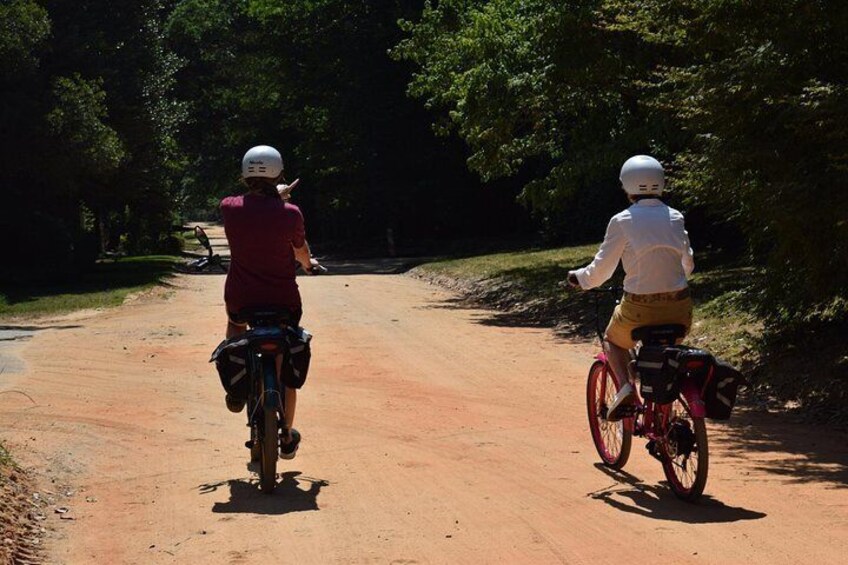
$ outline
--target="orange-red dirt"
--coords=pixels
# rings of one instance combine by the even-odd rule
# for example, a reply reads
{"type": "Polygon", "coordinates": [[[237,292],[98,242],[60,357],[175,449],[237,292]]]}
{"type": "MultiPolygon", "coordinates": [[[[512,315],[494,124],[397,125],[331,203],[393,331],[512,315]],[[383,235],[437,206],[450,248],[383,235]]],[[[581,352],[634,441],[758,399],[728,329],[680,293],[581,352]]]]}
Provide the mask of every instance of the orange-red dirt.
{"type": "Polygon", "coordinates": [[[272,497],[260,493],[247,463],[245,415],[228,413],[209,354],[224,334],[223,276],[178,275],[171,291],[148,294],[110,311],[82,313],[50,321],[17,351],[27,367],[23,373],[0,375],[0,388],[25,391],[36,404],[17,394],[0,394],[0,435],[24,465],[36,471],[41,490],[63,491],[55,505],[69,507],[71,520],[47,510],[46,561],[53,563],[615,563],[626,561],[684,564],[846,563],[848,548],[848,456],[844,436],[792,423],[785,415],[738,413],[728,425],[710,423],[711,470],[704,501],[696,506],[678,501],[663,483],[662,470],[637,441],[625,474],[601,469],[586,423],[584,381],[595,347],[561,341],[545,330],[498,326],[488,312],[464,308],[441,289],[402,275],[349,274],[302,279],[306,326],[314,333],[312,370],[300,397],[296,424],[305,438],[295,460],[280,461],[281,483],[272,497]]]}

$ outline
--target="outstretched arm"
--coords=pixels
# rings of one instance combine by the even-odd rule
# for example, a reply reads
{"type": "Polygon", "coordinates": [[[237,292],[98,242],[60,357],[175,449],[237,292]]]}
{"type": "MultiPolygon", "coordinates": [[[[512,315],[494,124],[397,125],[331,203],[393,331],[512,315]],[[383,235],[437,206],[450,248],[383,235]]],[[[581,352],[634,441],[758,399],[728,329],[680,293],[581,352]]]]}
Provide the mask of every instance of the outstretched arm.
{"type": "Polygon", "coordinates": [[[590,289],[601,285],[613,275],[626,245],[626,239],[617,222],[613,218],[608,226],[604,241],[592,262],[588,266],[569,273],[568,280],[573,285],[576,281],[582,289],[590,289]]]}

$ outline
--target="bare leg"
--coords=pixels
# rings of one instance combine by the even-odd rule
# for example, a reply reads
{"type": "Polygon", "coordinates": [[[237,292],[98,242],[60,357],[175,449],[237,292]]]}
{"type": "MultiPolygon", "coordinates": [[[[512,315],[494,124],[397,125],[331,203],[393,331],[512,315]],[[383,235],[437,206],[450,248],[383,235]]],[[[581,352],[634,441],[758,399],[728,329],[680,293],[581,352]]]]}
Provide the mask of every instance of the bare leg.
{"type": "MultiPolygon", "coordinates": [[[[286,427],[289,431],[292,430],[295,413],[297,398],[297,391],[296,389],[285,387],[285,421],[286,427]]],[[[286,439],[290,439],[290,437],[286,439]]]]}
{"type": "Polygon", "coordinates": [[[226,338],[230,339],[246,331],[246,325],[241,325],[235,324],[230,321],[228,321],[227,329],[226,334],[226,338]]]}
{"type": "MultiPolygon", "coordinates": [[[[285,427],[288,432],[288,436],[284,440],[286,444],[291,440],[291,430],[293,426],[297,399],[297,390],[289,387],[285,387],[284,401],[285,419],[285,427]]],[[[276,362],[277,374],[281,375],[283,356],[281,355],[277,355],[275,360],[276,362]]]]}
{"type": "Polygon", "coordinates": [[[630,381],[628,367],[631,360],[631,356],[629,350],[620,347],[607,340],[604,341],[606,348],[609,362],[619,386],[623,386],[630,381]]]}

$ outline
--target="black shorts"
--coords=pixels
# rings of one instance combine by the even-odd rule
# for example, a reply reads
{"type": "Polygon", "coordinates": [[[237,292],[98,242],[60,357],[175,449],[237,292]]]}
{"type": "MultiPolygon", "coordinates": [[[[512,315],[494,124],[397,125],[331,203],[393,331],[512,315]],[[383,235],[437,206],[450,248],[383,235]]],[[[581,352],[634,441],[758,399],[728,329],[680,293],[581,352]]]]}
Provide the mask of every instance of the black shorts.
{"type": "MultiPolygon", "coordinates": [[[[301,306],[296,308],[290,308],[291,316],[291,325],[295,326],[299,326],[303,313],[301,306]]],[[[229,311],[227,311],[228,320],[232,324],[240,326],[245,326],[249,323],[237,314],[229,311]]]]}

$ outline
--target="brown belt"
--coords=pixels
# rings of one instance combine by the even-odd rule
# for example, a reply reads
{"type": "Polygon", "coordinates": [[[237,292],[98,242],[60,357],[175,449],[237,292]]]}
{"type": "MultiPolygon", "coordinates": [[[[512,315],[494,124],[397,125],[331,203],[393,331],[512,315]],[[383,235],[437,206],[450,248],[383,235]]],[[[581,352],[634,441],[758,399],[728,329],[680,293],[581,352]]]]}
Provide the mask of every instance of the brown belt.
{"type": "Polygon", "coordinates": [[[627,292],[624,293],[624,298],[630,302],[639,303],[671,302],[685,299],[691,296],[689,288],[688,287],[681,290],[663,293],[645,294],[635,294],[627,292]]]}

